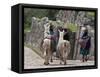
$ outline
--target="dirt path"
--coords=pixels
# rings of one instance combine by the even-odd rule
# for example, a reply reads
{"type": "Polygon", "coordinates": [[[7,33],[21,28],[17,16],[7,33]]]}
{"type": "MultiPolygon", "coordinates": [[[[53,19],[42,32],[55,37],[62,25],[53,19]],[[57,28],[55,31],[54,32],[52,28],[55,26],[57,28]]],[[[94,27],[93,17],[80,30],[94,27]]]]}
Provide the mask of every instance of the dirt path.
{"type": "Polygon", "coordinates": [[[36,53],[31,49],[27,47],[24,47],[24,68],[27,69],[41,68],[46,68],[59,67],[68,67],[77,66],[81,66],[94,65],[94,61],[92,61],[84,62],[84,63],[79,60],[69,60],[67,61],[67,65],[61,65],[59,64],[59,60],[53,60],[53,63],[50,63],[50,65],[47,65],[47,66],[43,64],[44,60],[43,58],[42,58],[36,53]]]}

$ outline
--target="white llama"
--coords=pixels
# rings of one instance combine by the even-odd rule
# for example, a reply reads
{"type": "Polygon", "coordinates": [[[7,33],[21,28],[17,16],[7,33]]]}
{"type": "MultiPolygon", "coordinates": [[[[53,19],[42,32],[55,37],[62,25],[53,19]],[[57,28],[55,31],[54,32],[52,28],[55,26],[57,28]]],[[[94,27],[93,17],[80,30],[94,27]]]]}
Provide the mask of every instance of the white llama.
{"type": "Polygon", "coordinates": [[[70,51],[70,42],[68,41],[63,39],[64,34],[64,30],[62,31],[59,30],[59,39],[57,47],[57,49],[59,52],[60,63],[61,65],[63,61],[65,66],[66,65],[66,61],[69,53],[70,51]]]}
{"type": "Polygon", "coordinates": [[[51,38],[50,40],[51,37],[49,29],[50,29],[50,24],[48,23],[47,22],[44,26],[44,35],[43,46],[44,54],[43,54],[45,59],[44,64],[47,65],[49,64],[49,60],[53,61],[52,60],[52,56],[51,45],[51,38]]]}

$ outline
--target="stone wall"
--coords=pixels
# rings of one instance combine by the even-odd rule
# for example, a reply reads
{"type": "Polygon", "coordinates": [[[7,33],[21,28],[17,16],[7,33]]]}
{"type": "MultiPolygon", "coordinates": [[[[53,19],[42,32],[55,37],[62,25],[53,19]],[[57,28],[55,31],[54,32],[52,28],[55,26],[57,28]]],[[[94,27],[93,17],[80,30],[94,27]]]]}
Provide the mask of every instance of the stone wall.
{"type": "Polygon", "coordinates": [[[70,35],[69,37],[71,45],[71,51],[69,55],[69,59],[79,59],[79,45],[78,45],[76,40],[75,39],[79,37],[80,29],[79,25],[80,26],[85,26],[90,25],[90,27],[92,27],[89,32],[90,36],[91,34],[92,39],[91,44],[92,42],[91,46],[92,45],[91,53],[89,54],[94,55],[94,41],[93,43],[94,39],[94,37],[93,33],[94,35],[93,31],[91,33],[91,30],[95,30],[94,29],[94,19],[93,17],[89,17],[87,16],[87,12],[81,11],[73,11],[67,10],[63,11],[65,10],[60,10],[56,16],[56,21],[49,20],[48,17],[44,17],[40,19],[35,17],[32,17],[32,20],[30,32],[26,32],[25,34],[25,38],[24,38],[26,46],[27,45],[29,45],[34,48],[40,49],[40,45],[42,40],[43,40],[44,34],[43,36],[44,32],[43,34],[44,30],[44,24],[47,23],[52,22],[53,26],[54,24],[54,28],[55,30],[57,26],[62,26],[63,28],[65,23],[70,23],[77,24],[78,28],[79,29],[75,32],[71,32],[70,30],[70,35]]]}
{"type": "MultiPolygon", "coordinates": [[[[85,11],[76,11],[72,10],[74,11],[66,10],[60,10],[58,14],[56,16],[56,20],[59,20],[65,23],[72,23],[77,25],[78,26],[78,30],[75,32],[75,37],[69,39],[72,39],[69,41],[74,41],[71,43],[72,47],[70,47],[74,49],[71,49],[71,53],[72,52],[69,56],[73,56],[74,57],[70,59],[80,59],[79,51],[79,47],[80,47],[77,42],[78,41],[73,40],[76,39],[79,37],[80,31],[80,26],[84,26],[87,27],[89,25],[91,29],[89,30],[89,34],[91,37],[91,45],[92,45],[90,49],[90,56],[93,56],[94,54],[94,41],[93,43],[94,39],[94,36],[91,36],[95,33],[91,31],[93,30],[94,32],[94,28],[95,24],[94,26],[95,21],[94,17],[95,18],[94,16],[89,16],[88,12],[89,14],[88,10],[87,12],[85,11]],[[74,48],[73,46],[74,44],[74,48]]],[[[74,35],[71,35],[71,37],[74,36],[74,35]]]]}
{"type": "Polygon", "coordinates": [[[33,47],[39,48],[37,47],[39,47],[41,42],[43,38],[44,26],[43,25],[49,21],[47,17],[41,18],[43,19],[37,19],[39,18],[32,17],[32,23],[30,32],[27,32],[25,38],[25,43],[32,46],[33,47]]]}

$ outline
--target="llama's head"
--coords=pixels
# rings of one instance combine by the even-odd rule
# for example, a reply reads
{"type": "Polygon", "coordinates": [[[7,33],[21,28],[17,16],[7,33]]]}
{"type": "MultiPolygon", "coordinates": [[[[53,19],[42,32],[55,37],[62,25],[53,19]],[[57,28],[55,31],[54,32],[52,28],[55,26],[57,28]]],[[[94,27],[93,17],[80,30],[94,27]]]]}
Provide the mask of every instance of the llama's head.
{"type": "Polygon", "coordinates": [[[49,32],[50,28],[50,24],[48,23],[47,22],[44,26],[45,32],[49,32]]]}
{"type": "Polygon", "coordinates": [[[60,39],[61,38],[63,38],[64,34],[64,30],[62,31],[58,30],[59,32],[60,39]]]}

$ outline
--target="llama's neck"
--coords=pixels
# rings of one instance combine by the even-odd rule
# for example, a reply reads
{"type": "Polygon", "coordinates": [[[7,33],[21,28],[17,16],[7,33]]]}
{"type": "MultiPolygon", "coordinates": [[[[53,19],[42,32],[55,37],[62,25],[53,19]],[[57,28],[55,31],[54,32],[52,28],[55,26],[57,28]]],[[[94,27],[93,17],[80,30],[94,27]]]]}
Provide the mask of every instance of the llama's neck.
{"type": "Polygon", "coordinates": [[[61,37],[60,35],[59,40],[59,42],[62,42],[64,40],[62,35],[61,37]]]}

